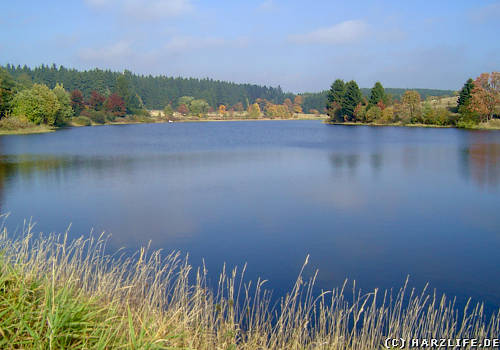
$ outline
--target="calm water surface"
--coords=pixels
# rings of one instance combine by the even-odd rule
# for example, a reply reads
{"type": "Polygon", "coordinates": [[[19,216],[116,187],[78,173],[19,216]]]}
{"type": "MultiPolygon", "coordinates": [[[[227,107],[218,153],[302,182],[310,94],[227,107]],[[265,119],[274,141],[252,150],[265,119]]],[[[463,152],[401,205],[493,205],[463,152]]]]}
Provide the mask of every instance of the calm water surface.
{"type": "Polygon", "coordinates": [[[210,273],[215,277],[224,263],[239,265],[248,262],[247,277],[253,279],[259,276],[269,280],[268,285],[277,296],[291,287],[307,254],[311,254],[309,274],[316,268],[320,270],[318,288],[331,288],[341,285],[345,278],[354,279],[364,290],[376,288],[399,288],[410,274],[410,285],[420,288],[427,282],[440,293],[457,296],[460,303],[468,297],[485,302],[490,309],[500,307],[500,133],[449,129],[329,126],[315,121],[177,123],[171,124],[108,126],[67,129],[50,134],[0,137],[0,212],[11,212],[7,225],[11,231],[19,230],[25,218],[33,218],[40,232],[62,232],[71,224],[71,236],[105,231],[112,234],[112,246],[134,250],[152,240],[152,247],[189,252],[192,264],[199,265],[204,257],[210,273]]]}

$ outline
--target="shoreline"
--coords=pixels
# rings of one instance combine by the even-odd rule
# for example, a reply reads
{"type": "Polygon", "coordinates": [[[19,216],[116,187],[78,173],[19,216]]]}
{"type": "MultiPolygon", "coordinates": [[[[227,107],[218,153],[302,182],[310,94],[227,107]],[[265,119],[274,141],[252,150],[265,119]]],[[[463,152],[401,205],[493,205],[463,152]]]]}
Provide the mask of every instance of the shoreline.
{"type": "Polygon", "coordinates": [[[413,124],[389,123],[386,124],[376,123],[347,122],[342,123],[340,122],[332,122],[325,120],[324,123],[330,125],[362,126],[383,127],[402,127],[425,128],[457,129],[470,130],[500,130],[500,123],[497,125],[492,125],[488,123],[481,123],[472,127],[462,128],[452,125],[423,124],[419,123],[413,124]]]}
{"type": "MultiPolygon", "coordinates": [[[[256,121],[300,121],[311,120],[320,121],[325,124],[332,125],[357,126],[384,127],[402,127],[425,128],[449,128],[469,130],[500,130],[500,123],[496,120],[487,123],[483,123],[467,128],[458,128],[457,126],[447,125],[423,124],[412,124],[390,123],[385,124],[379,123],[345,122],[334,122],[328,121],[327,117],[323,116],[310,116],[304,115],[294,118],[238,118],[224,119],[209,117],[204,118],[194,117],[189,117],[171,121],[175,123],[218,122],[256,121]]],[[[83,125],[75,123],[71,121],[66,125],[59,127],[52,127],[39,125],[31,127],[19,129],[0,129],[0,136],[17,135],[25,135],[47,133],[55,132],[61,129],[77,127],[115,125],[151,124],[160,124],[169,123],[169,119],[150,117],[146,117],[148,120],[128,120],[108,122],[102,124],[94,123],[90,125],[83,125]]]]}
{"type": "Polygon", "coordinates": [[[0,127],[0,136],[19,135],[25,135],[36,134],[49,133],[56,132],[56,131],[61,128],[54,128],[46,126],[35,126],[31,127],[18,129],[1,129],[0,127]]]}

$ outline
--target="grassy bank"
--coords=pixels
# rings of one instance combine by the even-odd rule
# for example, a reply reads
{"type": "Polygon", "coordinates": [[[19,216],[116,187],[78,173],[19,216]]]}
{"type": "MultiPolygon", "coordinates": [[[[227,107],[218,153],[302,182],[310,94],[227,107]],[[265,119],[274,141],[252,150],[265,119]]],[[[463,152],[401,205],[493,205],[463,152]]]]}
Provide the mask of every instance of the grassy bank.
{"type": "Polygon", "coordinates": [[[41,133],[52,132],[56,130],[54,127],[50,127],[46,125],[37,125],[12,117],[7,118],[0,119],[0,135],[11,135],[28,134],[41,133]]]}
{"type": "Polygon", "coordinates": [[[378,290],[363,294],[354,287],[345,286],[313,296],[314,278],[305,282],[300,273],[293,289],[274,308],[270,303],[269,293],[264,290],[264,281],[244,283],[244,269],[223,270],[214,289],[208,288],[205,268],[194,270],[187,260],[175,253],[162,257],[160,252],[141,249],[136,255],[128,257],[122,254],[106,255],[106,240],[101,237],[68,241],[66,236],[34,236],[29,226],[20,239],[11,240],[4,229],[0,235],[0,348],[7,349],[258,349],[380,349],[385,336],[409,338],[435,337],[440,338],[474,338],[497,337],[500,330],[500,311],[487,320],[480,305],[466,307],[465,317],[459,316],[452,301],[423,292],[418,293],[403,286],[396,295],[378,290]],[[354,301],[349,301],[345,294],[354,295],[354,301]]]}

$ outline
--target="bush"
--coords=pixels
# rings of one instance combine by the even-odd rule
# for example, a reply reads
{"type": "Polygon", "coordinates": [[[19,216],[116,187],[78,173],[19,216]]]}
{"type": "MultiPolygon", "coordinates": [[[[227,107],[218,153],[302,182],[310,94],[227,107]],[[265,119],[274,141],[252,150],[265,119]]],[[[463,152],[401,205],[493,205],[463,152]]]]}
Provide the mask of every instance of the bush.
{"type": "Polygon", "coordinates": [[[131,113],[134,115],[141,116],[149,117],[151,116],[148,110],[144,109],[131,109],[131,113]]]}
{"type": "Polygon", "coordinates": [[[26,118],[13,116],[8,116],[10,117],[5,117],[1,119],[0,120],[0,129],[9,130],[13,130],[29,128],[34,126],[34,124],[29,122],[26,118]]]}
{"type": "Polygon", "coordinates": [[[82,116],[78,116],[80,117],[74,117],[72,120],[73,124],[83,126],[89,126],[91,125],[91,121],[88,117],[82,116]]]}
{"type": "Polygon", "coordinates": [[[84,110],[80,115],[88,118],[93,122],[97,124],[103,124],[108,121],[114,121],[116,117],[116,116],[111,113],[103,111],[88,110],[84,110]]]}

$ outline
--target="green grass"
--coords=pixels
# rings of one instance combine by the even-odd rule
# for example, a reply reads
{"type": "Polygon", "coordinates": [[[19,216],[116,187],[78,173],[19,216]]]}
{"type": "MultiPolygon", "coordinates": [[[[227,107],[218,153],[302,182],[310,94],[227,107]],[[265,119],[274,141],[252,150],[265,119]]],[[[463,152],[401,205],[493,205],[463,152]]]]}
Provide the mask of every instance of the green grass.
{"type": "Polygon", "coordinates": [[[313,290],[316,274],[311,280],[303,281],[302,270],[291,292],[282,298],[278,307],[271,306],[269,292],[264,289],[265,281],[245,282],[244,269],[223,269],[215,289],[208,288],[206,268],[195,269],[175,251],[163,257],[161,252],[143,248],[133,256],[122,254],[106,255],[107,238],[100,237],[68,241],[66,235],[34,236],[30,225],[18,239],[10,239],[4,229],[0,235],[0,348],[7,349],[246,349],[380,349],[384,337],[486,338],[498,336],[500,328],[500,310],[487,320],[482,305],[468,305],[464,311],[465,316],[460,316],[452,300],[422,291],[409,290],[406,284],[397,292],[375,290],[365,293],[346,283],[340,287],[317,295],[313,290]]]}

